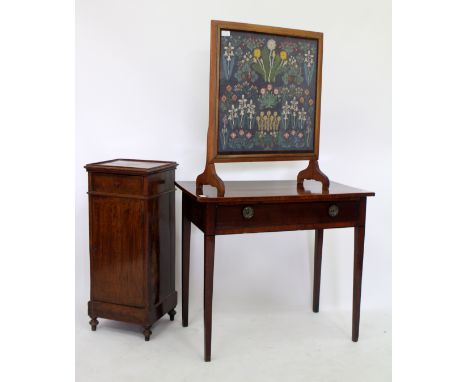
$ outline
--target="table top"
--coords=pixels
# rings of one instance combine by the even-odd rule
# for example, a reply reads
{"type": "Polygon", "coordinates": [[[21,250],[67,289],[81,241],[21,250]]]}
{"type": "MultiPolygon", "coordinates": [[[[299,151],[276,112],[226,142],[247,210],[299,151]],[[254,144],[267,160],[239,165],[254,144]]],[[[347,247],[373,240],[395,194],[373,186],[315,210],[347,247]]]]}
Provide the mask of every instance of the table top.
{"type": "Polygon", "coordinates": [[[193,181],[177,181],[176,185],[183,192],[203,203],[235,202],[276,201],[306,201],[350,199],[372,196],[376,193],[355,188],[334,182],[330,182],[330,186],[328,191],[322,191],[322,184],[315,181],[305,181],[302,189],[297,186],[296,180],[272,180],[268,181],[225,181],[225,195],[218,198],[216,188],[209,186],[204,186],[203,191],[204,195],[196,195],[196,183],[193,181]]]}
{"type": "Polygon", "coordinates": [[[113,173],[120,173],[140,175],[142,174],[146,175],[151,173],[158,172],[177,167],[177,162],[150,160],[124,159],[115,159],[106,161],[87,164],[85,167],[87,171],[113,173]]]}

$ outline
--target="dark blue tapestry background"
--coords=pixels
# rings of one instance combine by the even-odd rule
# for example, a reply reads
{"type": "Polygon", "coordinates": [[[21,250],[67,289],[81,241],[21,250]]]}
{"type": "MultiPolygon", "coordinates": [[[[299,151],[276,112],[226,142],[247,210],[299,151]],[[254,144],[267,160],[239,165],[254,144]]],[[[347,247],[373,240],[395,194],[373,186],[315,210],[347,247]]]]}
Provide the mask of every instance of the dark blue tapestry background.
{"type": "Polygon", "coordinates": [[[221,35],[219,58],[219,79],[220,83],[218,99],[218,152],[222,154],[293,152],[312,152],[314,143],[317,54],[317,40],[235,31],[222,30],[221,35]]]}

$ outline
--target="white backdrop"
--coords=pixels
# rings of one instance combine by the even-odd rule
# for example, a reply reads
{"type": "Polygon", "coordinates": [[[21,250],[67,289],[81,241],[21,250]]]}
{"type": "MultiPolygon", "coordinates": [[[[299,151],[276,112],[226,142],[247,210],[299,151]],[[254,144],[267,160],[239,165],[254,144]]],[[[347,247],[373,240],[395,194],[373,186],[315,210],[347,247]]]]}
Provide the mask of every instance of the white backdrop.
{"type": "MultiPolygon", "coordinates": [[[[324,32],[324,40],[320,165],[331,180],[376,192],[376,197],[368,200],[362,309],[391,309],[391,4],[389,0],[324,1],[320,0],[255,1],[249,0],[213,1],[93,0],[76,0],[76,317],[85,320],[89,290],[87,188],[86,163],[116,158],[177,160],[176,180],[193,180],[204,168],[208,114],[209,63],[209,37],[210,19],[246,22],[324,32]]],[[[216,240],[214,309],[251,309],[257,306],[268,309],[299,307],[310,310],[313,232],[298,231],[292,232],[221,236],[216,240]]],[[[352,229],[325,230],[322,274],[321,309],[351,309],[353,237],[352,229]]],[[[216,165],[221,177],[226,180],[293,179],[306,161],[216,165]]],[[[198,228],[192,227],[191,309],[201,309],[203,275],[202,236],[198,228]]],[[[177,289],[180,293],[180,191],[176,193],[177,289]]]]}

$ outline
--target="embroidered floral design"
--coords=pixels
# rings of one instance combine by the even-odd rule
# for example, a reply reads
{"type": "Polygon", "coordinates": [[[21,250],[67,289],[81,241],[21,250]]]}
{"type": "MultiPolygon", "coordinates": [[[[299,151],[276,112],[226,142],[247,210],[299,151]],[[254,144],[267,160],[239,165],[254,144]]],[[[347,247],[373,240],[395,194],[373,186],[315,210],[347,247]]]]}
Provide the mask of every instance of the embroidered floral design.
{"type": "Polygon", "coordinates": [[[265,82],[275,82],[276,76],[282,72],[283,72],[287,63],[287,51],[280,51],[278,56],[276,52],[276,42],[273,38],[267,41],[266,46],[261,49],[260,47],[256,47],[253,51],[253,63],[252,68],[262,76],[265,82]]]}
{"type": "Polygon", "coordinates": [[[232,70],[234,66],[235,60],[234,52],[234,48],[231,43],[230,41],[225,47],[224,45],[223,64],[224,71],[225,77],[228,81],[229,80],[232,74],[232,70]]]}
{"type": "Polygon", "coordinates": [[[306,81],[309,86],[311,84],[313,71],[314,65],[314,56],[309,49],[305,54],[304,57],[304,69],[306,81]]]}
{"type": "Polygon", "coordinates": [[[220,153],[279,151],[312,151],[314,134],[316,79],[316,60],[317,44],[315,40],[277,36],[271,36],[247,32],[231,31],[229,36],[221,36],[220,47],[220,82],[218,100],[218,123],[219,145],[218,149],[220,153]]]}
{"type": "Polygon", "coordinates": [[[277,104],[278,103],[280,98],[278,89],[273,89],[273,86],[270,84],[268,84],[265,90],[265,88],[260,89],[260,94],[261,94],[258,100],[259,102],[259,108],[262,109],[274,108],[277,104]]]}

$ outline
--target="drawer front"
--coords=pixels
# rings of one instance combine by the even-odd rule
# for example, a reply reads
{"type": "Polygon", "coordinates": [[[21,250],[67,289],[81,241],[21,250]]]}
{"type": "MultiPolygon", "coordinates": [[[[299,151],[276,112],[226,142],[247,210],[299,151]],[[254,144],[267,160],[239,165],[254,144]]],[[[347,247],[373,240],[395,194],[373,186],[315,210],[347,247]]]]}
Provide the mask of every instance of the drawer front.
{"type": "Polygon", "coordinates": [[[91,181],[91,189],[90,191],[116,194],[139,195],[143,195],[143,177],[139,176],[134,176],[113,174],[109,174],[93,173],[91,181]]]}
{"type": "Polygon", "coordinates": [[[253,204],[218,206],[216,213],[216,230],[218,234],[270,231],[295,230],[319,228],[334,228],[352,226],[358,225],[360,221],[360,200],[354,201],[319,202],[307,203],[253,204]]]}

